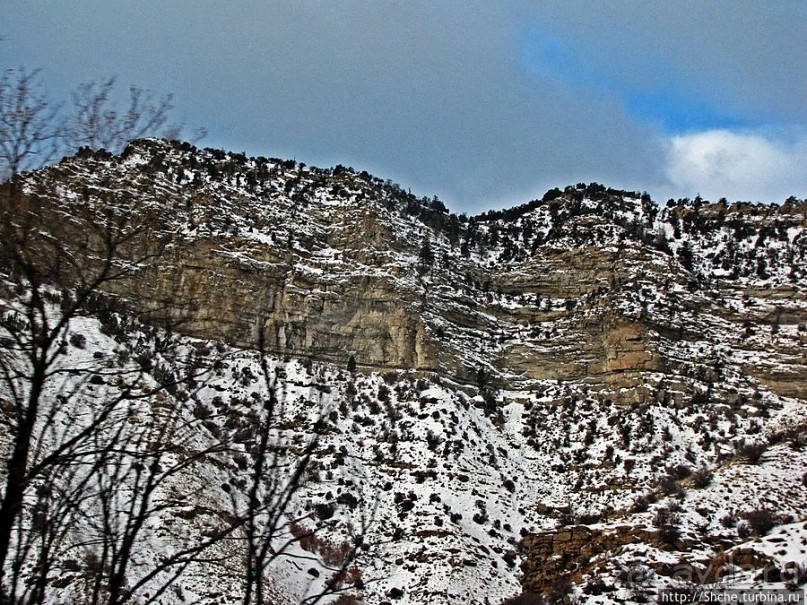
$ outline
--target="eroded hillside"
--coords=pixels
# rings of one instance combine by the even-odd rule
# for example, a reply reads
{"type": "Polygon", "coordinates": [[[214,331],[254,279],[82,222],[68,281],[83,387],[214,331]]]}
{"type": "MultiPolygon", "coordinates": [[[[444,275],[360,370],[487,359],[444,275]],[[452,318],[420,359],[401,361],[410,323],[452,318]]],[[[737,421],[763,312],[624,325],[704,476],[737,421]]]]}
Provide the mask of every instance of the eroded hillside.
{"type": "MultiPolygon", "coordinates": [[[[658,206],[645,196],[587,184],[555,191],[519,208],[470,218],[449,214],[438,200],[416,199],[396,185],[341,166],[328,170],[152,140],[133,143],[120,157],[86,152],[24,178],[25,203],[11,209],[36,225],[40,245],[56,243],[84,264],[103,264],[103,233],[90,227],[114,216],[129,230],[112,265],[122,273],[87,304],[86,332],[99,355],[120,346],[131,356],[157,354],[155,342],[137,335],[142,325],[197,351],[228,351],[225,362],[195,356],[193,364],[211,373],[192,393],[168,398],[198,422],[201,443],[243,443],[205,460],[195,474],[224,490],[204,492],[204,515],[225,509],[251,461],[249,411],[269,388],[281,385],[289,402],[283,426],[300,445],[322,411],[329,427],[317,451],[315,470],[298,498],[300,515],[333,506],[332,540],[339,544],[366,503],[378,502],[366,542],[376,545],[361,562],[365,602],[495,603],[524,587],[549,593],[570,577],[591,602],[636,601],[668,581],[678,562],[707,570],[716,554],[748,539],[746,515],[765,509],[776,523],[802,522],[806,503],[802,481],[807,390],[807,205],[796,200],[777,206],[680,201],[658,206]],[[262,349],[278,382],[271,387],[254,352],[262,349]],[[135,315],[141,323],[126,321],[115,345],[105,341],[113,325],[135,315]],[[647,568],[641,584],[624,569],[647,568]]],[[[207,590],[203,564],[185,587],[204,602],[238,602],[237,573],[225,588],[207,590]]],[[[297,594],[314,574],[293,559],[273,567],[273,581],[297,594]]],[[[76,280],[81,270],[59,266],[58,279],[76,280]]],[[[177,490],[196,494],[192,474],[177,490]]]]}

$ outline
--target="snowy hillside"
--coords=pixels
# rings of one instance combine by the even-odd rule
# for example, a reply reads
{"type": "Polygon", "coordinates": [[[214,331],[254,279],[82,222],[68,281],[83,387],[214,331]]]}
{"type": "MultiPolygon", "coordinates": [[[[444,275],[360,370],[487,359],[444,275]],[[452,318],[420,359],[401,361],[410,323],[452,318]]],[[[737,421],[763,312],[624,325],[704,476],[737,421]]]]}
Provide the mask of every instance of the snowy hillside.
{"type": "MultiPolygon", "coordinates": [[[[780,207],[681,200],[659,205],[640,194],[580,184],[519,207],[470,218],[450,214],[438,199],[417,199],[399,186],[341,166],[329,170],[148,139],[134,143],[120,156],[88,152],[24,177],[21,201],[5,191],[4,219],[25,249],[30,275],[15,269],[18,260],[4,252],[2,326],[6,375],[0,391],[6,426],[14,426],[35,378],[38,326],[55,327],[40,416],[33,432],[32,476],[18,535],[40,526],[50,543],[18,540],[13,554],[24,563],[3,582],[46,603],[107,600],[105,561],[130,537],[132,552],[118,602],[244,603],[250,544],[267,544],[265,601],[284,603],[331,591],[326,600],[355,598],[367,603],[497,603],[526,589],[558,597],[576,592],[582,603],[645,602],[661,587],[682,585],[681,568],[703,580],[720,556],[741,550],[758,569],[778,566],[769,586],[782,586],[785,566],[803,583],[807,422],[807,204],[792,199],[780,207]],[[140,446],[160,465],[155,476],[127,457],[140,446]],[[133,534],[128,520],[145,493],[149,515],[133,534]],[[51,567],[39,589],[31,581],[46,550],[51,567]],[[287,492],[288,504],[274,517],[270,504],[287,492]],[[90,465],[61,466],[65,452],[90,465]]],[[[9,428],[0,440],[5,456],[11,456],[17,433],[9,428]]],[[[762,582],[746,570],[742,583],[762,582]]]]}

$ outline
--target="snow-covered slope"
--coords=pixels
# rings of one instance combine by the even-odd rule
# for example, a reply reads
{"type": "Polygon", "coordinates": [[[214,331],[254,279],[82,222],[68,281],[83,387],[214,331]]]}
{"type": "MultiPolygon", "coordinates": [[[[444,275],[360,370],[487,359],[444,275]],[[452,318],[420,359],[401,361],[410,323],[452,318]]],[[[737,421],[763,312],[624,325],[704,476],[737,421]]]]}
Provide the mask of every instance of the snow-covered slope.
{"type": "MultiPolygon", "coordinates": [[[[141,570],[147,570],[151,557],[180,550],[247,507],[262,402],[273,392],[284,404],[272,428],[289,461],[299,460],[316,437],[307,479],[283,520],[299,519],[284,535],[298,538],[267,572],[279,603],[317,591],[330,576],[321,555],[362,532],[365,544],[352,572],[365,603],[497,603],[525,587],[546,592],[567,576],[577,583],[584,602],[634,601],[670,581],[670,569],[683,562],[705,568],[725,548],[743,548],[751,515],[765,509],[782,528],[783,552],[797,554],[805,507],[803,440],[807,419],[807,298],[807,207],[796,200],[779,207],[682,201],[657,206],[645,196],[585,184],[558,190],[520,208],[469,218],[450,215],[438,200],[416,199],[397,185],[342,167],[327,170],[157,141],[139,141],[118,157],[87,152],[25,178],[25,190],[45,241],[56,241],[90,265],[100,262],[90,224],[125,215],[133,227],[114,264],[123,271],[67,330],[86,335],[82,348],[67,346],[70,369],[108,358],[160,361],[138,366],[157,385],[179,364],[199,372],[191,387],[160,391],[161,405],[180,411],[190,451],[213,450],[159,487],[170,504],[138,543],[141,570]],[[322,545],[298,537],[313,524],[322,525],[322,545]],[[647,567],[642,586],[624,569],[647,567]],[[579,553],[581,534],[593,550],[579,553]]],[[[162,600],[234,603],[244,599],[239,542],[217,544],[216,563],[192,563],[162,600]]],[[[80,563],[54,599],[69,599],[87,573],[80,563]]],[[[9,304],[23,296],[10,282],[3,295],[9,304]]],[[[74,401],[88,406],[91,393],[82,388],[74,401]]],[[[60,382],[49,387],[54,398],[67,388],[60,382]]]]}

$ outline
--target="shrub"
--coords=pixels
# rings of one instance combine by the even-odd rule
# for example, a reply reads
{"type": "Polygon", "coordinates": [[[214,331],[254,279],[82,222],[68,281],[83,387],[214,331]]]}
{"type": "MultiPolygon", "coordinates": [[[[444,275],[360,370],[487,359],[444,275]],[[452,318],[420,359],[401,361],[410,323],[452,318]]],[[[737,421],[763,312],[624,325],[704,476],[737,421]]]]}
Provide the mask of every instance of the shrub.
{"type": "Polygon", "coordinates": [[[712,481],[713,477],[713,473],[708,468],[704,467],[699,467],[692,475],[692,485],[697,489],[702,489],[708,486],[712,481]]]}
{"type": "Polygon", "coordinates": [[[487,515],[483,512],[479,513],[474,514],[473,519],[474,522],[481,525],[486,523],[488,519],[487,515]]]}
{"type": "Polygon", "coordinates": [[[335,512],[335,509],[333,505],[328,503],[319,503],[314,506],[314,511],[317,517],[322,520],[326,520],[332,518],[335,512]]]}
{"type": "Polygon", "coordinates": [[[232,458],[233,460],[240,470],[245,470],[248,466],[248,461],[246,457],[243,453],[236,453],[232,458]]]}
{"type": "Polygon", "coordinates": [[[638,495],[634,500],[633,504],[631,508],[631,512],[638,513],[646,512],[650,506],[650,502],[646,495],[638,495]]]}
{"type": "Polygon", "coordinates": [[[331,566],[341,566],[346,562],[351,550],[351,545],[347,542],[343,542],[339,544],[334,544],[328,540],[319,538],[315,535],[315,542],[318,551],[324,563],[331,566]]]}
{"type": "Polygon", "coordinates": [[[538,594],[529,592],[509,598],[503,601],[501,605],[541,605],[544,601],[542,597],[538,594]]]}
{"type": "Polygon", "coordinates": [[[203,420],[212,417],[212,412],[207,406],[200,402],[195,405],[193,412],[194,417],[198,419],[203,420]]]}
{"type": "Polygon", "coordinates": [[[427,433],[426,439],[429,451],[435,451],[439,446],[442,442],[442,438],[437,434],[430,429],[427,433]]]}
{"type": "Polygon", "coordinates": [[[72,333],[69,339],[70,344],[75,347],[79,349],[84,349],[86,344],[86,338],[83,334],[77,333],[72,333]]]}
{"type": "Polygon", "coordinates": [[[777,524],[774,516],[768,509],[756,509],[756,510],[748,512],[743,515],[753,533],[759,536],[765,535],[777,524]]]}
{"type": "Polygon", "coordinates": [[[588,595],[592,595],[596,596],[615,591],[615,585],[606,583],[601,577],[596,577],[588,582],[583,588],[583,592],[588,595]]]}
{"type": "Polygon", "coordinates": [[[337,497],[337,503],[347,505],[352,511],[358,506],[359,502],[357,498],[352,494],[348,492],[344,492],[337,497]]]}
{"type": "Polygon", "coordinates": [[[571,578],[567,576],[562,576],[553,582],[549,589],[544,594],[544,602],[549,603],[567,603],[574,587],[571,578]]]}
{"type": "Polygon", "coordinates": [[[667,467],[667,471],[670,476],[677,480],[681,480],[687,478],[692,474],[692,470],[687,465],[681,464],[673,465],[667,467]]]}
{"type": "Polygon", "coordinates": [[[660,479],[658,487],[661,493],[666,496],[684,496],[686,492],[684,489],[672,475],[665,475],[660,479]]]}
{"type": "Polygon", "coordinates": [[[293,521],[289,526],[289,531],[298,542],[302,549],[310,552],[314,552],[314,535],[313,531],[293,521]]]}
{"type": "Polygon", "coordinates": [[[405,592],[400,588],[394,587],[385,593],[389,598],[396,600],[402,598],[405,592]]]}
{"type": "Polygon", "coordinates": [[[604,513],[595,512],[593,513],[586,513],[579,515],[578,519],[578,523],[582,525],[591,525],[599,523],[604,519],[604,513]]]}
{"type": "Polygon", "coordinates": [[[753,464],[758,463],[768,447],[768,443],[764,441],[752,442],[742,440],[735,445],[735,453],[747,462],[753,464]]]}
{"type": "MultiPolygon", "coordinates": [[[[335,571],[332,575],[331,580],[332,585],[338,588],[342,588],[346,584],[348,586],[360,589],[364,587],[361,571],[358,567],[354,566],[349,568],[335,571]]],[[[360,605],[361,601],[356,599],[351,595],[341,595],[350,597],[352,600],[343,602],[350,605],[360,605]]],[[[336,603],[341,602],[337,599],[336,603]]]]}

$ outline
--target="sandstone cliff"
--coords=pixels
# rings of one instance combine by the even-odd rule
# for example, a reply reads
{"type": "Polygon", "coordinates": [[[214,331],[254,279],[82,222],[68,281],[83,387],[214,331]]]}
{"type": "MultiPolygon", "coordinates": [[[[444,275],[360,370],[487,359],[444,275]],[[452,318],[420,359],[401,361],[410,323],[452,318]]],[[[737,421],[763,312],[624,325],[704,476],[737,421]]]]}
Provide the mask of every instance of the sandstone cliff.
{"type": "MultiPolygon", "coordinates": [[[[718,372],[732,365],[781,395],[805,397],[803,349],[807,319],[804,296],[805,258],[805,203],[771,207],[717,204],[669,205],[663,209],[625,192],[610,192],[599,187],[573,188],[556,198],[528,205],[507,217],[493,214],[460,221],[393,186],[347,169],[321,170],[153,141],[133,143],[121,157],[88,153],[31,177],[25,188],[40,204],[71,203],[71,211],[88,221],[105,206],[119,203],[142,228],[130,253],[157,256],[129,279],[120,280],[118,292],[136,311],[179,324],[186,333],[255,347],[259,330],[269,350],[279,355],[305,356],[343,364],[353,354],[361,367],[441,371],[471,385],[481,367],[499,387],[528,386],[531,380],[587,380],[627,402],[643,398],[639,388],[648,375],[672,377],[683,372],[718,372]],[[418,253],[428,241],[435,258],[426,268],[418,253]]],[[[70,225],[54,225],[56,238],[76,241],[70,225]]]]}

